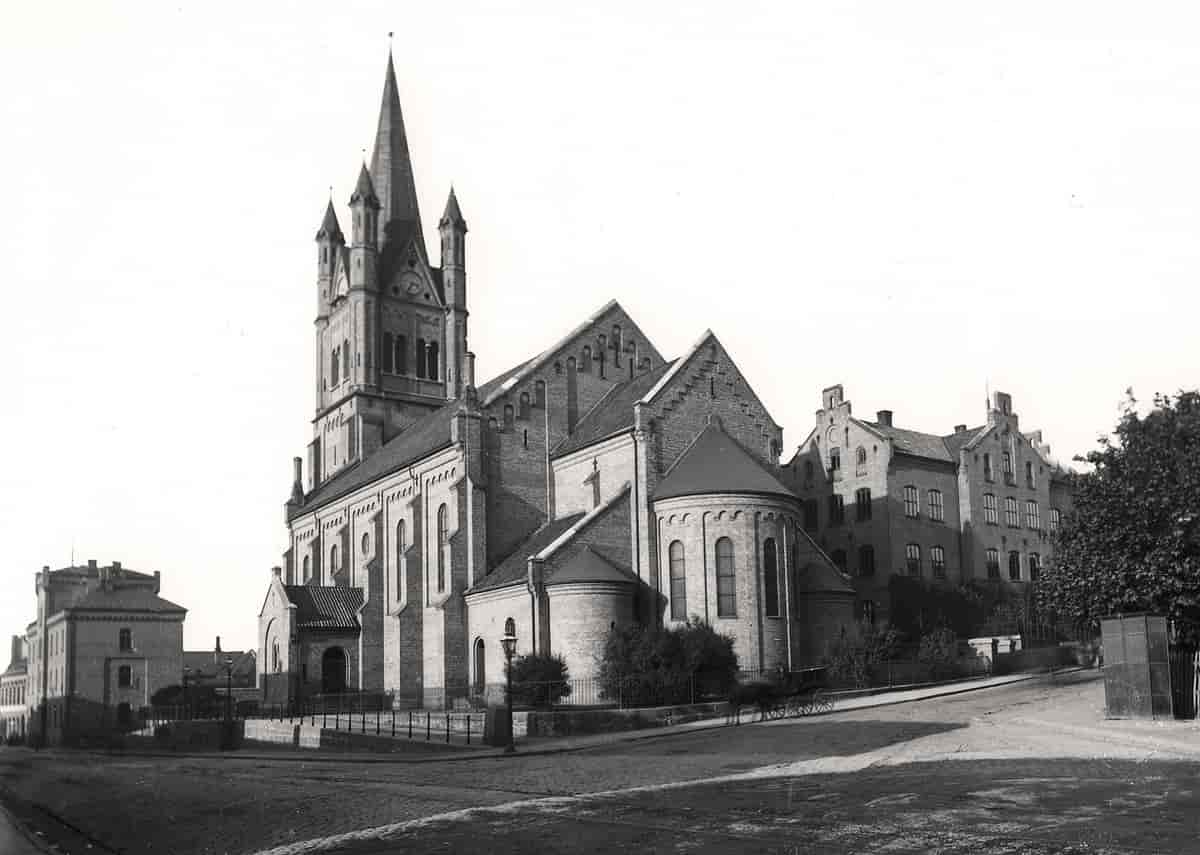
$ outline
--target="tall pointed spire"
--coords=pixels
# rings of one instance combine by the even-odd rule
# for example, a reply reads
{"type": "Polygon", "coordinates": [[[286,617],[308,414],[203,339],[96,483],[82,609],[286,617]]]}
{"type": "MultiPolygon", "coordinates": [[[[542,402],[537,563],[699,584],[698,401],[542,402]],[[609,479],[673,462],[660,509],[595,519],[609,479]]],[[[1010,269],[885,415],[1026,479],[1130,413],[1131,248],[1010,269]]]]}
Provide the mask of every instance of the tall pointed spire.
{"type": "Polygon", "coordinates": [[[466,224],[460,209],[453,186],[452,185],[445,209],[438,226],[451,225],[461,225],[465,228],[466,224]]]}
{"type": "MultiPolygon", "coordinates": [[[[393,221],[398,220],[418,224],[420,220],[412,166],[401,109],[391,50],[389,49],[387,68],[377,132],[370,170],[375,191],[381,206],[379,243],[384,244],[388,226],[393,221]]],[[[423,250],[425,245],[419,226],[415,230],[423,250]]]]}
{"type": "Polygon", "coordinates": [[[343,237],[331,199],[328,203],[321,226],[316,236],[315,240],[329,239],[333,242],[343,242],[343,237]]]}

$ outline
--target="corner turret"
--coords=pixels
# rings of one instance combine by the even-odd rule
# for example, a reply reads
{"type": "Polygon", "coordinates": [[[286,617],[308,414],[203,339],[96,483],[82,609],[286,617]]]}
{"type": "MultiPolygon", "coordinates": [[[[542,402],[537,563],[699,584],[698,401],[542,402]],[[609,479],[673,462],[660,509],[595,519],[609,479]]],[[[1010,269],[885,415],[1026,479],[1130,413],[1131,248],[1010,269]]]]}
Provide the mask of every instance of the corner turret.
{"type": "Polygon", "coordinates": [[[446,305],[446,353],[447,397],[458,397],[464,392],[465,363],[467,351],[467,305],[465,259],[465,237],[468,230],[453,187],[450,191],[445,210],[439,224],[439,231],[441,242],[441,266],[446,305]]]}
{"type": "Polygon", "coordinates": [[[318,248],[318,318],[327,317],[332,296],[332,283],[337,256],[345,242],[331,199],[328,204],[320,227],[315,237],[318,248]]]}

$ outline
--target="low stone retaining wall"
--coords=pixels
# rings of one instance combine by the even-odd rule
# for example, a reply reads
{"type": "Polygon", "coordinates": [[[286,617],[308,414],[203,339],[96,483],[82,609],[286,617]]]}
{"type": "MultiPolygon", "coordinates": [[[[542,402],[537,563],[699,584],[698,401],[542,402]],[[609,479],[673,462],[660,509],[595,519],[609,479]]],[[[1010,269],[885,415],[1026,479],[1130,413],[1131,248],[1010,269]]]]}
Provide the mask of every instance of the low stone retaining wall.
{"type": "Polygon", "coordinates": [[[153,742],[155,747],[162,748],[194,750],[219,750],[224,747],[239,748],[243,740],[243,721],[237,721],[229,723],[220,720],[181,720],[156,725],[153,729],[153,742]],[[227,727],[232,727],[232,745],[224,746],[223,734],[227,727]]]}
{"type": "Polygon", "coordinates": [[[295,724],[271,720],[249,719],[244,722],[244,738],[251,741],[290,745],[303,748],[319,748],[321,744],[321,728],[305,724],[295,724]]]}
{"type": "Polygon", "coordinates": [[[517,737],[556,737],[626,731],[666,726],[725,715],[728,705],[723,702],[623,710],[610,709],[531,711],[514,711],[514,732],[517,737]]]}

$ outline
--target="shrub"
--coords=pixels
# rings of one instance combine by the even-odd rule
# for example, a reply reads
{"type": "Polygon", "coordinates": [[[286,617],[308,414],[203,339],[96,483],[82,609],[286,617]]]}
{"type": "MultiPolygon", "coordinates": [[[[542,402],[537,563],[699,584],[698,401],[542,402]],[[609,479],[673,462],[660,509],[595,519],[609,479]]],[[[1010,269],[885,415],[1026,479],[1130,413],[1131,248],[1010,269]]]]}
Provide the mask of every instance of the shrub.
{"type": "Polygon", "coordinates": [[[931,675],[933,679],[944,679],[954,675],[957,658],[957,635],[947,627],[941,627],[922,636],[919,643],[918,660],[931,666],[931,675]]]}
{"type": "Polygon", "coordinates": [[[886,624],[877,626],[865,620],[859,622],[853,631],[843,633],[830,647],[824,659],[828,676],[835,684],[847,684],[861,688],[870,685],[873,668],[893,657],[900,639],[899,633],[886,624]]]}
{"type": "Polygon", "coordinates": [[[681,627],[661,628],[636,625],[612,629],[606,643],[600,673],[601,689],[606,698],[628,704],[653,703],[682,703],[701,696],[725,696],[735,682],[738,664],[731,637],[719,633],[707,624],[694,617],[681,627]]]}
{"type": "Polygon", "coordinates": [[[546,708],[569,696],[572,690],[569,681],[568,669],[562,657],[557,655],[527,654],[514,659],[511,664],[512,691],[514,704],[539,708],[546,708]]]}

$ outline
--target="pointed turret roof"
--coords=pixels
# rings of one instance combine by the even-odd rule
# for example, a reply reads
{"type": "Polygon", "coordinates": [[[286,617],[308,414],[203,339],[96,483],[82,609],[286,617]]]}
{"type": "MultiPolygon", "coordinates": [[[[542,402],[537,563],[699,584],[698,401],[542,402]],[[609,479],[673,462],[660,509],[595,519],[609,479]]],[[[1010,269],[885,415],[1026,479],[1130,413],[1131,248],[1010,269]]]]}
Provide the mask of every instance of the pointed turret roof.
{"type": "MultiPolygon", "coordinates": [[[[387,225],[396,220],[419,223],[420,219],[414,178],[400,103],[392,56],[389,49],[388,61],[376,139],[370,167],[370,171],[383,213],[380,219],[380,232],[381,244],[385,238],[387,225]]],[[[424,250],[423,235],[418,227],[417,238],[424,250]]]]}
{"type": "Polygon", "coordinates": [[[690,495],[731,494],[777,495],[794,498],[795,494],[774,477],[770,472],[735,440],[724,431],[718,419],[713,418],[669,471],[652,496],[656,500],[690,495]]]}
{"type": "Polygon", "coordinates": [[[344,240],[331,199],[327,205],[323,220],[315,239],[319,240],[327,238],[334,240],[335,242],[344,240]]]}
{"type": "Polygon", "coordinates": [[[364,162],[360,170],[355,189],[349,203],[353,206],[361,201],[376,208],[380,207],[380,201],[375,191],[371,176],[364,162]]]}
{"type": "Polygon", "coordinates": [[[444,226],[449,224],[462,226],[464,231],[466,230],[466,224],[460,209],[453,186],[452,185],[444,212],[438,226],[444,226]]]}

